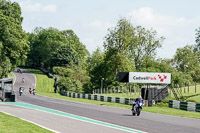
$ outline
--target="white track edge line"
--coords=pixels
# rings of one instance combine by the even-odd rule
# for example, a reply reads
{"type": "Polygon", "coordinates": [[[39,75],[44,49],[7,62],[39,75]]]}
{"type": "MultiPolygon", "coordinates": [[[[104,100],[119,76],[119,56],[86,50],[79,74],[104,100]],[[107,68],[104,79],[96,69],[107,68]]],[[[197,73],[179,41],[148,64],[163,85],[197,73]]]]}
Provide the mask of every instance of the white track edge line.
{"type": "Polygon", "coordinates": [[[22,118],[12,114],[8,113],[4,111],[0,111],[1,112],[11,116],[16,117],[20,119],[31,123],[38,126],[48,130],[56,133],[61,133],[59,132],[54,130],[41,125],[29,120],[22,118]]]}

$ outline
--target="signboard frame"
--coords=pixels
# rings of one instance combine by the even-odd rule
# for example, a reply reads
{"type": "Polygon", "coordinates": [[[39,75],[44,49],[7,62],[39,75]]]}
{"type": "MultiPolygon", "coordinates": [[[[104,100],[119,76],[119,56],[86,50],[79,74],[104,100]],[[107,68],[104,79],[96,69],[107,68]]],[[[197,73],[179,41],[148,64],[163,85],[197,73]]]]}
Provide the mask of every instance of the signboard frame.
{"type": "Polygon", "coordinates": [[[160,73],[144,72],[129,72],[129,78],[128,82],[131,83],[142,83],[147,84],[145,83],[156,84],[171,84],[171,73],[160,73]]]}

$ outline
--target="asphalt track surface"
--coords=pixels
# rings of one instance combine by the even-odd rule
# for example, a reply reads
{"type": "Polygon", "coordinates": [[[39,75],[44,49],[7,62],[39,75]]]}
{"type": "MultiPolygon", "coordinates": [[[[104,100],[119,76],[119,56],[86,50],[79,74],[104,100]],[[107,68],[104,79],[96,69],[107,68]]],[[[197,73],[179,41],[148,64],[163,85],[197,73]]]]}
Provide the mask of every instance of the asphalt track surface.
{"type": "MultiPolygon", "coordinates": [[[[200,120],[198,119],[179,117],[146,112],[142,112],[140,116],[132,116],[130,110],[126,109],[96,105],[75,102],[50,98],[43,96],[37,95],[33,95],[28,93],[28,88],[31,87],[33,88],[35,85],[35,78],[33,74],[26,72],[22,74],[14,72],[17,80],[16,80],[14,88],[17,93],[17,102],[23,102],[40,106],[61,111],[64,112],[80,116],[89,118],[100,121],[122,126],[125,127],[151,133],[200,133],[200,120]],[[18,96],[18,90],[21,85],[25,88],[22,96],[18,96]],[[25,79],[25,83],[22,83],[21,80],[24,76],[25,79]]],[[[30,113],[35,115],[28,115],[29,113],[25,115],[27,120],[33,117],[35,123],[39,124],[43,126],[59,132],[95,132],[118,132],[124,132],[124,131],[113,129],[106,127],[80,121],[76,120],[72,120],[68,118],[64,118],[61,116],[56,115],[34,110],[26,109],[9,105],[5,105],[0,104],[0,111],[6,112],[19,117],[23,117],[23,112],[30,111],[30,113]],[[12,110],[11,108],[18,110],[19,111],[13,111],[18,113],[14,114],[12,110]],[[37,118],[40,122],[44,121],[44,123],[38,123],[37,118]],[[61,130],[60,128],[64,128],[65,130],[61,130]]]]}

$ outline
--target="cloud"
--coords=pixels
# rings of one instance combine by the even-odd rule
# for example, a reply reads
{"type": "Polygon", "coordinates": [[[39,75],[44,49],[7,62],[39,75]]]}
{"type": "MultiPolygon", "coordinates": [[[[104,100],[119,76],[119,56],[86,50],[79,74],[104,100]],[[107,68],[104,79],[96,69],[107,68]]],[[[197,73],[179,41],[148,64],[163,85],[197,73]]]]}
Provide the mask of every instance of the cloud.
{"type": "Polygon", "coordinates": [[[166,57],[170,58],[174,55],[177,48],[182,47],[183,47],[188,44],[194,44],[195,36],[195,29],[199,27],[200,19],[200,17],[198,16],[190,18],[179,16],[170,15],[162,14],[158,12],[152,8],[148,7],[143,7],[145,8],[140,8],[132,11],[128,13],[127,18],[130,19],[134,26],[140,25],[141,26],[149,29],[152,28],[157,31],[158,35],[158,36],[162,36],[166,37],[166,39],[163,43],[163,47],[159,52],[161,57],[166,57]]]}
{"type": "Polygon", "coordinates": [[[104,31],[113,26],[112,24],[108,22],[104,22],[99,20],[94,20],[88,24],[88,26],[95,29],[96,30],[104,30],[104,31]]]}
{"type": "Polygon", "coordinates": [[[166,15],[160,14],[155,10],[153,8],[147,7],[143,7],[145,8],[139,8],[141,9],[134,10],[129,13],[128,14],[128,18],[130,18],[133,23],[139,25],[143,26],[147,28],[152,28],[156,30],[161,34],[169,33],[173,30],[176,29],[186,28],[191,27],[191,25],[199,26],[198,25],[198,24],[200,21],[200,17],[189,18],[173,16],[166,15]]]}
{"type": "Polygon", "coordinates": [[[187,23],[185,18],[181,17],[177,17],[173,16],[162,15],[157,12],[153,9],[149,7],[144,7],[146,8],[139,8],[141,9],[131,11],[128,15],[128,19],[129,17],[135,25],[136,22],[136,24],[141,25],[147,28],[152,28],[157,30],[158,32],[162,34],[163,33],[170,32],[171,29],[179,27],[185,25],[187,23]]]}
{"type": "Polygon", "coordinates": [[[29,0],[27,1],[21,2],[19,3],[23,11],[30,12],[43,12],[52,13],[56,12],[57,8],[56,5],[43,5],[39,3],[34,3],[29,0]]]}

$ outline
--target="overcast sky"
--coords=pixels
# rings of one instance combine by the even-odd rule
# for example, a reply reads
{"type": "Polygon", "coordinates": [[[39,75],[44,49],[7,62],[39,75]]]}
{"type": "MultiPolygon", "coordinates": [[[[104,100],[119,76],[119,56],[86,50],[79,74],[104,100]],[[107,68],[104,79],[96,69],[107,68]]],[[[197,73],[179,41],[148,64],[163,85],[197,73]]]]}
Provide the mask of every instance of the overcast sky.
{"type": "Polygon", "coordinates": [[[182,47],[188,44],[195,44],[195,31],[200,25],[200,10],[199,6],[200,4],[200,0],[10,0],[13,2],[15,1],[19,3],[22,9],[22,16],[24,17],[23,24],[23,29],[27,32],[32,32],[35,27],[41,27],[45,28],[52,27],[62,30],[72,29],[79,37],[81,42],[86,45],[86,47],[91,53],[98,47],[103,48],[103,44],[104,38],[108,33],[107,29],[116,26],[118,20],[123,17],[128,18],[135,27],[139,25],[148,29],[152,28],[158,32],[158,36],[163,36],[166,38],[163,44],[162,48],[159,49],[157,53],[159,58],[172,58],[175,53],[177,48],[182,47]]]}

